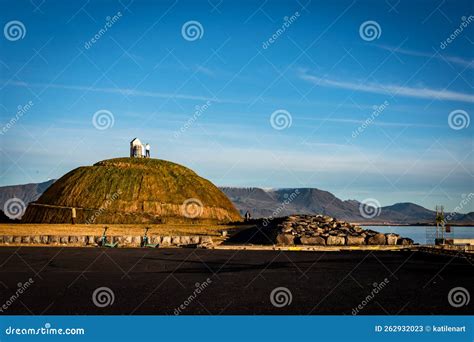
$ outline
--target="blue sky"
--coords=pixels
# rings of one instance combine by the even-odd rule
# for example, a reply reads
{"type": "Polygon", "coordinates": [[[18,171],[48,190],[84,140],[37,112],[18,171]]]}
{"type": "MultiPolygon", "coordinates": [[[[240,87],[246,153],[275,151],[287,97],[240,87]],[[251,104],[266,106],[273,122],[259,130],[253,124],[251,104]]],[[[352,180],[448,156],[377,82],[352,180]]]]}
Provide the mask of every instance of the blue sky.
{"type": "MultiPolygon", "coordinates": [[[[469,1],[237,1],[35,1],[3,1],[0,13],[3,29],[12,21],[20,21],[24,27],[22,38],[7,39],[6,30],[0,40],[1,133],[0,138],[1,185],[37,182],[59,177],[71,169],[105,159],[128,155],[130,139],[138,137],[152,146],[152,156],[186,165],[219,186],[314,187],[330,191],[342,199],[376,198],[382,205],[411,201],[428,207],[441,204],[452,211],[473,188],[473,123],[467,126],[462,119],[471,119],[474,107],[474,33],[473,3],[469,1]],[[107,110],[113,118],[113,125],[98,130],[92,120],[95,112],[107,110]],[[188,21],[198,21],[199,37],[183,36],[182,28],[188,21]],[[281,126],[270,119],[275,110],[292,124],[281,126]],[[461,129],[452,129],[448,117],[454,111],[461,121],[461,129]],[[376,22],[374,37],[360,30],[366,22],[376,22]],[[31,101],[32,105],[10,125],[18,109],[31,101]],[[104,32],[108,16],[110,25],[104,32]]],[[[461,212],[474,211],[474,204],[470,203],[461,212]]]]}

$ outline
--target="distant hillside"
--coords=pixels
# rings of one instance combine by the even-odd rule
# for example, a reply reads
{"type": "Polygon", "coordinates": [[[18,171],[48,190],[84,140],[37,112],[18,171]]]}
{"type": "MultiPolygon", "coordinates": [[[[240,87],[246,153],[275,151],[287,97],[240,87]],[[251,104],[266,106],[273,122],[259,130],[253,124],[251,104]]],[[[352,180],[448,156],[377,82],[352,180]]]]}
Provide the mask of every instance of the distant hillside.
{"type": "MultiPolygon", "coordinates": [[[[433,223],[435,212],[413,203],[399,203],[389,206],[381,207],[379,215],[371,219],[364,218],[360,213],[359,208],[361,204],[355,200],[341,200],[329,192],[313,188],[296,188],[265,190],[258,188],[244,188],[222,187],[221,189],[231,200],[242,214],[248,210],[254,218],[267,217],[272,215],[279,216],[294,214],[324,214],[344,220],[355,222],[404,224],[433,223]]],[[[450,222],[472,224],[474,220],[474,212],[466,214],[453,214],[450,222]]]]}
{"type": "Polygon", "coordinates": [[[45,182],[39,183],[33,183],[0,187],[0,208],[3,208],[5,202],[9,199],[15,197],[20,199],[26,203],[24,204],[37,200],[40,196],[55,180],[50,180],[45,182]]]}
{"type": "Polygon", "coordinates": [[[425,222],[423,221],[432,222],[435,216],[435,212],[413,203],[399,203],[389,206],[383,207],[378,218],[389,221],[395,221],[399,222],[410,221],[416,220],[416,222],[425,222]]]}
{"type": "Polygon", "coordinates": [[[222,187],[221,189],[231,200],[241,212],[250,211],[254,217],[266,217],[276,213],[280,216],[295,214],[311,214],[320,213],[325,214],[342,219],[348,219],[353,217],[355,212],[358,212],[359,201],[342,201],[329,192],[313,188],[303,188],[264,190],[260,188],[238,188],[222,187]]]}

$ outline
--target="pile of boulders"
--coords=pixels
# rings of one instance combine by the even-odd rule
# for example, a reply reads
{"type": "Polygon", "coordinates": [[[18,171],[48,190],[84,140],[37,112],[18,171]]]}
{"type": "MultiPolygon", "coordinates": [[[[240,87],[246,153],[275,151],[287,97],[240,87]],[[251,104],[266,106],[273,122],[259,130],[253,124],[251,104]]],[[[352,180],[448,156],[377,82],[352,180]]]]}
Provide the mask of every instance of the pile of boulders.
{"type": "Polygon", "coordinates": [[[408,238],[401,237],[397,234],[390,233],[384,234],[368,229],[364,229],[359,226],[327,216],[323,215],[293,215],[271,223],[267,228],[275,229],[275,243],[286,245],[300,244],[307,245],[327,245],[331,246],[356,245],[412,245],[414,241],[408,238]]]}

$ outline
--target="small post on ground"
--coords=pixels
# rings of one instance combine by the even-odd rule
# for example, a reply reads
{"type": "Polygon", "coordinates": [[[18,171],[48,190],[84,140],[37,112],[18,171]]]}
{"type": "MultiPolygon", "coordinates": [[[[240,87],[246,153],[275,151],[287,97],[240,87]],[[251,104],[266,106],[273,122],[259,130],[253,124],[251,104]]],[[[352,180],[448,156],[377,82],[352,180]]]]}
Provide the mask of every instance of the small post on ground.
{"type": "Polygon", "coordinates": [[[76,210],[73,206],[71,209],[71,217],[72,223],[74,226],[76,219],[76,210]]]}

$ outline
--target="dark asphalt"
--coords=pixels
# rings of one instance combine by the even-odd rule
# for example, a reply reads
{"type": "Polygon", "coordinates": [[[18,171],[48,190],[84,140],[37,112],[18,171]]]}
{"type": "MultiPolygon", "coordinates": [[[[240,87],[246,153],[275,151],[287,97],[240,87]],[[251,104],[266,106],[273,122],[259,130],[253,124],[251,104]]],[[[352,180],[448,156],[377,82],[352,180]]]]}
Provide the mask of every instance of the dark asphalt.
{"type": "Polygon", "coordinates": [[[364,305],[358,314],[393,314],[456,315],[473,313],[473,298],[468,305],[456,309],[448,303],[448,292],[455,287],[465,287],[474,296],[474,267],[468,260],[413,252],[300,252],[181,249],[130,249],[1,247],[0,252],[0,305],[9,302],[9,306],[1,314],[173,314],[178,307],[186,301],[196,288],[195,284],[204,282],[208,277],[212,282],[181,310],[181,314],[316,314],[350,314],[374,289],[374,283],[380,284],[387,277],[388,284],[364,305]],[[92,293],[99,287],[108,287],[113,291],[115,299],[112,305],[101,308],[93,304],[92,293]],[[270,295],[275,287],[287,287],[292,295],[292,303],[279,309],[271,304],[270,295]],[[24,284],[31,277],[35,282],[15,300],[8,301],[20,283],[24,284]]]}

